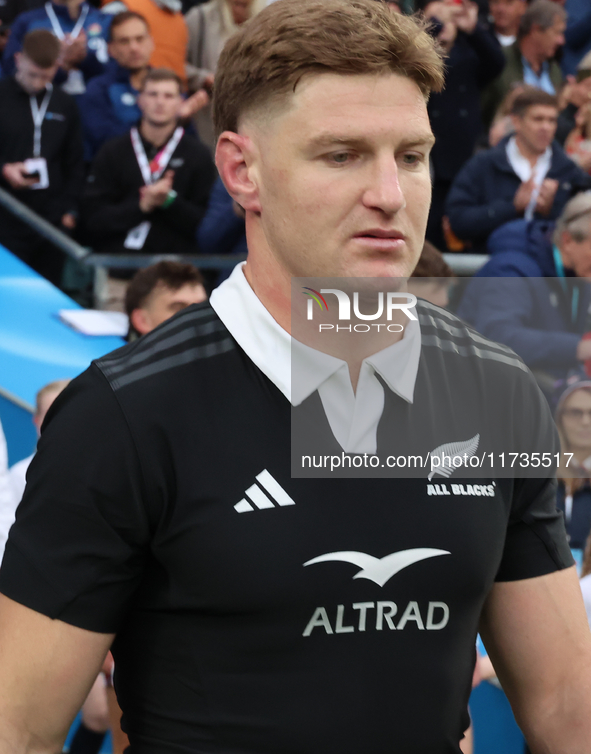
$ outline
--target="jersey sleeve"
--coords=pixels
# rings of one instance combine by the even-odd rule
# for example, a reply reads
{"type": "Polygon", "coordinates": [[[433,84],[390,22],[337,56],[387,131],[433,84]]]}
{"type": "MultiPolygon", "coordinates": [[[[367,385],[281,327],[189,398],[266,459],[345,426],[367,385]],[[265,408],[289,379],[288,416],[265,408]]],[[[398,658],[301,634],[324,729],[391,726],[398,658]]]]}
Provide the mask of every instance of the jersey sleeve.
{"type": "Polygon", "coordinates": [[[141,578],[149,542],[150,526],[142,466],[124,415],[110,386],[94,364],[60,395],[48,413],[36,453],[28,472],[26,489],[10,534],[0,572],[0,591],[11,599],[48,616],[96,632],[116,632],[141,578]]]}
{"type": "Polygon", "coordinates": [[[544,453],[554,462],[560,449],[559,439],[549,406],[531,374],[527,372],[522,380],[513,405],[513,412],[516,429],[517,446],[515,450],[526,454],[530,464],[524,477],[515,479],[509,519],[501,564],[496,577],[496,581],[510,581],[536,577],[572,566],[574,562],[567,540],[563,514],[557,509],[556,498],[557,483],[552,468],[546,470],[542,467],[531,468],[531,460],[537,452],[539,459],[544,453]]]}

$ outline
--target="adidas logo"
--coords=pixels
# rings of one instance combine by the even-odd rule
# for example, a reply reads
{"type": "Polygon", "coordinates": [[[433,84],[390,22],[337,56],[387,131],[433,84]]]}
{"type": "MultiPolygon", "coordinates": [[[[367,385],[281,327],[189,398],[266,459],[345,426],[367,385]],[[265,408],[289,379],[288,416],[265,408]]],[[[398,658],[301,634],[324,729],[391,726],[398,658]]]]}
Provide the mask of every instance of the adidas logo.
{"type": "MultiPolygon", "coordinates": [[[[273,508],[277,505],[283,507],[283,506],[296,505],[294,501],[285,491],[269,472],[265,469],[255,477],[261,486],[254,484],[246,490],[245,494],[248,496],[256,508],[261,509],[273,508]]],[[[252,511],[255,509],[251,502],[244,498],[234,505],[234,509],[240,513],[252,511]]]]}

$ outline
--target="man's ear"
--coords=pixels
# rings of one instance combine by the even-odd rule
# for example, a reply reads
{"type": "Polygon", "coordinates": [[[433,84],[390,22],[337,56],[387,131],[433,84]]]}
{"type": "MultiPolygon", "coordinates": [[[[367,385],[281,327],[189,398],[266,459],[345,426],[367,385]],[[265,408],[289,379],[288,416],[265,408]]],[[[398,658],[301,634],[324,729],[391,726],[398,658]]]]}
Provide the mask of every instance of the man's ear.
{"type": "Polygon", "coordinates": [[[225,131],[219,137],[216,150],[216,164],[221,178],[230,195],[245,211],[260,212],[259,189],[257,183],[254,179],[253,158],[254,148],[250,138],[230,131],[225,131]]]}
{"type": "Polygon", "coordinates": [[[141,335],[147,334],[153,329],[148,314],[144,309],[136,308],[131,312],[130,319],[133,328],[141,335]]]}

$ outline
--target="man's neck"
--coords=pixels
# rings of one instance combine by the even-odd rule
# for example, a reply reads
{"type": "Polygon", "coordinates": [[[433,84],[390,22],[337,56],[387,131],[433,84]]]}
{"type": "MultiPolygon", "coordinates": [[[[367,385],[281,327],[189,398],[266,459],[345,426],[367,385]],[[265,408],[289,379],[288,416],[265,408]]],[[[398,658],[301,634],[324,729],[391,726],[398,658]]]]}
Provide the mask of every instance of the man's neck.
{"type": "Polygon", "coordinates": [[[156,125],[144,119],[142,119],[139,130],[142,137],[151,144],[157,147],[162,146],[168,142],[174,131],[177,124],[176,120],[163,125],[156,125]]]}
{"type": "Polygon", "coordinates": [[[69,14],[71,19],[75,20],[79,17],[81,10],[82,3],[78,2],[78,0],[70,0],[68,3],[68,0],[63,1],[61,0],[51,0],[57,5],[62,6],[67,8],[69,14]]]}
{"type": "Polygon", "coordinates": [[[539,75],[542,69],[542,67],[546,59],[536,48],[534,43],[527,37],[520,41],[519,45],[522,55],[536,74],[539,75]]]}
{"type": "Polygon", "coordinates": [[[533,169],[537,162],[543,153],[539,153],[534,151],[517,135],[515,137],[515,142],[518,150],[523,157],[528,160],[533,169]]]}
{"type": "Polygon", "coordinates": [[[130,84],[136,91],[140,91],[144,81],[149,69],[149,65],[139,69],[129,69],[129,78],[130,84]]]}
{"type": "Polygon", "coordinates": [[[291,295],[292,291],[292,275],[281,264],[270,249],[259,221],[253,214],[246,212],[246,232],[249,251],[248,260],[244,268],[244,274],[250,286],[263,305],[279,325],[295,339],[311,347],[347,362],[352,386],[355,393],[363,360],[391,345],[403,337],[402,333],[386,332],[384,326],[381,333],[377,327],[377,335],[366,335],[353,341],[323,337],[303,319],[292,319],[291,295]]]}

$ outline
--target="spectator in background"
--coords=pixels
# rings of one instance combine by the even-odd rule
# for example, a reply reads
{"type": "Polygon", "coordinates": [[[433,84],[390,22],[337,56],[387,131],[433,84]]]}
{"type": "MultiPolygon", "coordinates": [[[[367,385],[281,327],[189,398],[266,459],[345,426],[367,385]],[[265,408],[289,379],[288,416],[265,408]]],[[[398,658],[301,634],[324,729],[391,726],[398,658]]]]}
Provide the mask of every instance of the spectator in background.
{"type": "MultiPolygon", "coordinates": [[[[188,12],[186,19],[189,32],[189,41],[187,59],[190,65],[190,86],[194,89],[205,87],[207,91],[211,91],[220,54],[226,42],[244,22],[260,11],[266,4],[266,0],[209,0],[209,2],[195,6],[188,12]]],[[[206,107],[197,114],[195,124],[200,137],[213,153],[215,146],[215,139],[211,107],[206,107]]]]}
{"type": "Polygon", "coordinates": [[[490,233],[505,223],[521,217],[528,219],[555,219],[562,211],[567,201],[575,190],[590,187],[590,178],[565,155],[561,147],[553,141],[556,130],[558,106],[556,97],[533,87],[526,87],[515,97],[512,108],[512,117],[515,133],[501,140],[497,146],[477,154],[463,167],[452,184],[446,204],[446,213],[453,231],[461,240],[470,241],[475,249],[482,251],[490,233]]]}
{"type": "Polygon", "coordinates": [[[181,12],[182,6],[181,0],[115,0],[104,5],[104,10],[113,14],[117,14],[126,10],[133,11],[145,19],[151,34],[154,44],[154,48],[150,57],[150,65],[155,68],[166,68],[175,72],[184,84],[186,80],[186,73],[185,62],[187,53],[188,37],[187,25],[181,12]]]}
{"type": "Polygon", "coordinates": [[[563,82],[561,70],[554,58],[558,50],[564,43],[564,33],[566,26],[566,14],[562,6],[551,0],[533,0],[521,18],[516,43],[503,49],[506,59],[506,65],[501,75],[487,87],[483,95],[483,115],[486,125],[489,126],[500,104],[509,91],[512,83],[522,81],[526,84],[542,89],[551,94],[558,94],[563,82]]]}
{"type": "Polygon", "coordinates": [[[564,145],[568,136],[576,125],[576,115],[579,109],[591,101],[591,53],[588,53],[581,61],[578,66],[576,78],[569,75],[560,96],[562,107],[559,117],[556,137],[560,144],[564,145]]]}
{"type": "MultiPolygon", "coordinates": [[[[105,142],[128,132],[131,126],[139,121],[141,114],[137,100],[142,83],[150,68],[149,62],[154,48],[154,42],[146,20],[137,12],[125,11],[114,16],[109,31],[109,52],[111,58],[103,75],[95,77],[90,83],[86,92],[79,100],[85,143],[85,159],[90,162],[105,142]]],[[[178,115],[183,119],[187,119],[201,107],[207,105],[209,98],[202,90],[184,101],[178,115]]]]}
{"type": "Polygon", "coordinates": [[[551,393],[556,378],[565,376],[569,370],[579,367],[591,357],[591,341],[581,337],[589,329],[588,312],[591,296],[586,278],[591,277],[591,193],[587,192],[578,195],[568,202],[554,229],[550,223],[516,221],[495,232],[496,253],[469,282],[457,312],[458,316],[470,323],[483,335],[512,348],[535,373],[539,383],[547,394],[551,393]]]}
{"type": "Polygon", "coordinates": [[[149,27],[144,17],[134,11],[125,11],[114,16],[109,30],[108,51],[111,58],[104,73],[96,77],[90,82],[84,95],[80,98],[79,103],[85,142],[85,157],[90,161],[106,141],[126,133],[141,119],[141,112],[137,103],[137,98],[144,79],[149,69],[149,61],[154,49],[154,44],[149,27]]]}
{"type": "Polygon", "coordinates": [[[428,103],[428,110],[432,129],[436,139],[431,155],[431,166],[433,181],[433,192],[426,238],[438,248],[446,248],[442,227],[444,203],[453,179],[464,164],[473,154],[477,140],[483,129],[480,104],[481,89],[503,71],[504,58],[500,45],[489,30],[478,21],[478,5],[470,0],[464,0],[459,4],[451,0],[424,3],[424,16],[432,21],[432,31],[448,53],[446,68],[446,82],[443,91],[432,93],[428,103]]]}
{"type": "Polygon", "coordinates": [[[62,84],[65,91],[73,95],[84,93],[86,81],[103,72],[108,59],[106,38],[110,17],[93,8],[84,0],[53,0],[42,7],[19,15],[13,23],[11,32],[3,57],[3,74],[14,74],[16,64],[14,55],[22,49],[24,37],[30,30],[47,29],[53,33],[60,42],[59,68],[55,84],[62,84]]]}
{"type": "MultiPolygon", "coordinates": [[[[49,409],[57,397],[69,383],[70,379],[61,379],[49,383],[41,388],[36,395],[36,404],[35,413],[33,416],[33,422],[37,431],[37,435],[40,436],[42,424],[49,409]]],[[[26,481],[26,472],[35,454],[33,454],[18,462],[11,467],[9,473],[9,477],[15,501],[15,507],[22,498],[25,489],[26,481]]]]}
{"type": "Polygon", "coordinates": [[[568,538],[571,549],[584,550],[591,528],[591,380],[586,375],[576,375],[569,379],[557,403],[555,417],[560,437],[562,454],[557,473],[559,483],[557,491],[557,507],[564,512],[568,538]],[[573,453],[572,457],[564,457],[566,453],[573,453]]]}
{"type": "Polygon", "coordinates": [[[84,199],[86,227],[93,234],[95,248],[108,253],[141,251],[146,254],[193,253],[197,251],[195,239],[197,227],[205,211],[209,194],[215,175],[215,169],[208,151],[197,139],[186,134],[178,124],[178,113],[182,103],[180,78],[170,70],[153,68],[146,76],[138,100],[142,118],[138,128],[133,128],[130,133],[107,142],[97,155],[89,175],[84,199]]]}
{"type": "Polygon", "coordinates": [[[565,145],[565,150],[568,156],[587,173],[591,173],[591,101],[590,100],[578,109],[575,118],[575,126],[567,138],[565,145]]]}
{"type": "Polygon", "coordinates": [[[527,0],[489,0],[489,10],[494,32],[500,44],[504,47],[512,45],[516,42],[520,21],[527,7],[527,0]]]}
{"type": "MultiPolygon", "coordinates": [[[[78,111],[75,100],[51,84],[57,70],[61,44],[49,30],[39,29],[27,34],[23,41],[23,49],[15,55],[16,71],[14,75],[0,79],[0,185],[48,221],[64,230],[72,230],[77,224],[78,203],[84,182],[82,140],[78,111]]],[[[0,242],[25,262],[56,285],[60,285],[63,262],[63,253],[41,238],[27,226],[5,210],[0,210],[0,242]]]]}
{"type": "Polygon", "coordinates": [[[126,292],[125,308],[130,324],[128,339],[132,340],[151,331],[182,309],[207,300],[203,277],[198,269],[191,264],[165,260],[138,271],[130,282],[126,292]]]}
{"type": "Polygon", "coordinates": [[[564,76],[575,74],[578,64],[587,53],[591,52],[591,3],[587,0],[566,0],[565,9],[567,16],[567,25],[565,33],[565,43],[561,60],[561,65],[564,76]]]}
{"type": "Polygon", "coordinates": [[[446,308],[449,302],[449,287],[453,280],[453,273],[440,251],[428,241],[425,241],[422,252],[417,265],[408,281],[408,291],[421,298],[441,307],[446,308]]]}

